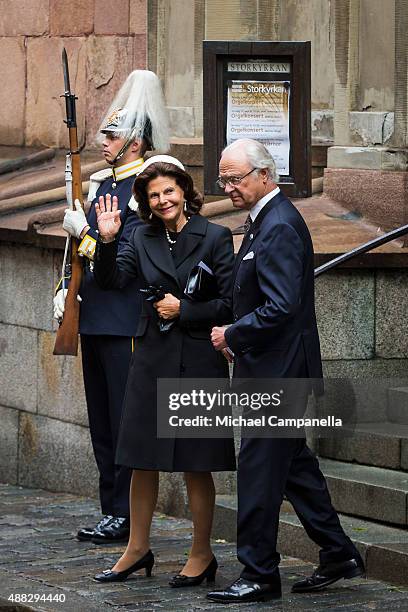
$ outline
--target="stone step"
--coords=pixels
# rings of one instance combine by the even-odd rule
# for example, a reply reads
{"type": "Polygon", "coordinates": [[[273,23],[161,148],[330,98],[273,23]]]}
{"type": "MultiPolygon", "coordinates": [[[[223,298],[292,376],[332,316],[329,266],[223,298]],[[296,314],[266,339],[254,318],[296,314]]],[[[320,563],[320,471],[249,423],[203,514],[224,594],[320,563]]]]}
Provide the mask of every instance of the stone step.
{"type": "Polygon", "coordinates": [[[408,425],[387,422],[358,424],[349,436],[340,437],[322,438],[318,442],[319,455],[322,457],[373,466],[401,470],[408,470],[408,425]]]}
{"type": "Polygon", "coordinates": [[[404,472],[376,467],[353,464],[327,459],[320,459],[320,466],[326,477],[333,503],[339,512],[400,526],[407,526],[408,473],[404,472]]]}
{"type": "MultiPolygon", "coordinates": [[[[377,522],[365,520],[339,514],[340,520],[345,531],[357,547],[365,562],[368,578],[379,579],[397,585],[408,585],[408,530],[387,526],[377,522]]],[[[318,564],[318,548],[308,537],[290,504],[285,501],[281,509],[278,545],[278,549],[282,554],[294,556],[318,564]]],[[[236,496],[225,495],[217,496],[213,532],[214,537],[230,541],[236,541],[236,496]]]]}
{"type": "Polygon", "coordinates": [[[388,420],[394,423],[404,425],[408,428],[408,387],[396,387],[388,389],[388,397],[387,414],[388,420]]]}

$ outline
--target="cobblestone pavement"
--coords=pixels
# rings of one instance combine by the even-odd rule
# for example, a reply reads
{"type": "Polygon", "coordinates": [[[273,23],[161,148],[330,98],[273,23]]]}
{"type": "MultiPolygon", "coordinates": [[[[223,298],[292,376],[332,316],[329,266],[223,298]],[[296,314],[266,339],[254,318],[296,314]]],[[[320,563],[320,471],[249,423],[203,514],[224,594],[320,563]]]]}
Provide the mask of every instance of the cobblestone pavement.
{"type": "MultiPolygon", "coordinates": [[[[344,581],[317,595],[290,595],[290,584],[299,577],[310,573],[312,566],[300,560],[286,557],[282,560],[283,597],[280,603],[273,602],[228,606],[216,605],[205,599],[207,586],[185,589],[173,589],[168,586],[168,579],[180,569],[189,549],[191,538],[191,525],[189,521],[156,514],[154,519],[152,545],[156,558],[153,578],[135,574],[124,583],[105,585],[98,584],[91,578],[97,571],[111,567],[123,546],[100,546],[76,541],[74,535],[78,527],[94,523],[99,514],[96,501],[67,494],[58,494],[0,484],[0,610],[33,610],[81,612],[182,611],[234,610],[247,611],[262,608],[280,611],[310,611],[317,612],[325,610],[352,612],[363,610],[408,610],[408,590],[373,581],[360,580],[344,581]],[[53,601],[44,601],[12,604],[8,598],[13,594],[26,595],[26,600],[36,596],[53,597],[53,601]]],[[[220,565],[216,585],[224,585],[238,576],[239,568],[233,544],[219,540],[214,542],[214,550],[220,565]]]]}

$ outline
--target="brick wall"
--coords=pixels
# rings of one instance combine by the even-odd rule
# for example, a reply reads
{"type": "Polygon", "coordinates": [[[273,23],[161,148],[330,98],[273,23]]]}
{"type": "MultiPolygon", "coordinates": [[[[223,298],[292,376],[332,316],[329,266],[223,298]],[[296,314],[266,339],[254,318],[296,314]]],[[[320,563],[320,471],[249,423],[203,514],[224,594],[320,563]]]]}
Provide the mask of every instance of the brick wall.
{"type": "Polygon", "coordinates": [[[92,144],[101,117],[127,75],[133,70],[146,68],[147,56],[147,0],[36,0],[0,0],[0,71],[2,83],[0,90],[0,145],[50,146],[65,147],[67,143],[67,131],[62,121],[65,113],[64,100],[59,97],[64,90],[61,60],[62,47],[67,47],[71,74],[71,87],[78,97],[78,124],[81,143],[92,144]]]}

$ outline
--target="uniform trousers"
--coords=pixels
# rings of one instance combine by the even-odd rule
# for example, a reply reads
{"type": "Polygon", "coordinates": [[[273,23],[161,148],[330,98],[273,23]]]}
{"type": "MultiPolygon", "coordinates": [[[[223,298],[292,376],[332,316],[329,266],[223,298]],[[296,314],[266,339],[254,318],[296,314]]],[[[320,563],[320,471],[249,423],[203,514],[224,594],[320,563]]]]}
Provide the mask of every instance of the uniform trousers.
{"type": "Polygon", "coordinates": [[[307,446],[305,439],[293,438],[243,438],[241,444],[238,471],[238,534],[237,545],[238,559],[244,566],[241,577],[263,583],[274,583],[279,580],[279,568],[280,554],[276,551],[279,522],[279,513],[284,494],[292,504],[298,517],[310,538],[320,547],[320,564],[343,561],[352,558],[360,558],[360,555],[341,527],[338,516],[332,505],[326,482],[315,456],[307,446]]]}
{"type": "Polygon", "coordinates": [[[126,467],[115,465],[115,456],[123,402],[132,350],[132,341],[130,337],[102,335],[91,335],[81,334],[81,346],[84,383],[91,438],[95,457],[99,473],[99,489],[102,514],[124,517],[129,517],[129,496],[130,482],[132,470],[126,467]]]}

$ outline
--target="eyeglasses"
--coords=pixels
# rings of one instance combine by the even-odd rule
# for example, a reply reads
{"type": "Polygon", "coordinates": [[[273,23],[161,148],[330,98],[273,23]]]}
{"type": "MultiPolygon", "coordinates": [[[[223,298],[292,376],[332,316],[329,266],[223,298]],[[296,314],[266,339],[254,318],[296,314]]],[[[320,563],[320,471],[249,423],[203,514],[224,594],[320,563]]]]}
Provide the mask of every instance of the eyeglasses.
{"type": "Polygon", "coordinates": [[[243,176],[241,177],[233,177],[235,176],[222,178],[223,177],[218,177],[216,184],[222,189],[226,189],[224,188],[228,185],[234,187],[240,184],[243,179],[245,178],[254,171],[258,169],[257,168],[253,168],[243,176]]]}

